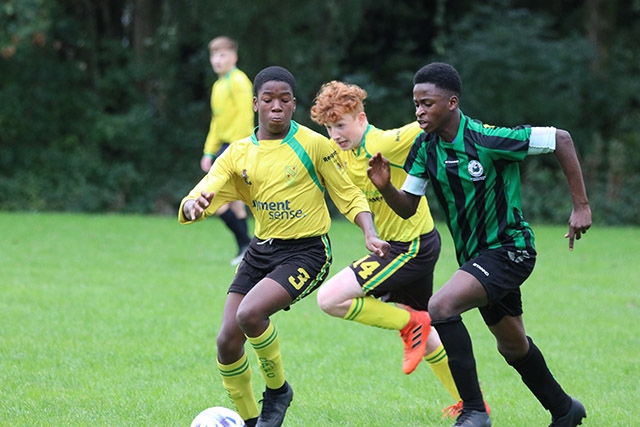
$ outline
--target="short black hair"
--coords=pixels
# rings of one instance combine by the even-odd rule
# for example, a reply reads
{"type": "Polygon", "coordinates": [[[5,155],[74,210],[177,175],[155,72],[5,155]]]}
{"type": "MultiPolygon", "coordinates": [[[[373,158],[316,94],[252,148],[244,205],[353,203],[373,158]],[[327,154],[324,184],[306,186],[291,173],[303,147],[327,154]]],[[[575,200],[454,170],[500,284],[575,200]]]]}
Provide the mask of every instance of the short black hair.
{"type": "Polygon", "coordinates": [[[432,83],[437,87],[455,93],[458,97],[461,95],[462,87],[461,79],[456,69],[452,66],[448,64],[439,62],[435,62],[424,66],[419,70],[416,73],[414,77],[414,85],[424,83],[432,83]]]}
{"type": "Polygon", "coordinates": [[[269,81],[280,81],[289,84],[294,94],[296,89],[296,82],[292,73],[283,67],[277,66],[270,66],[262,70],[255,76],[253,85],[254,87],[254,93],[256,97],[263,84],[269,81]]]}

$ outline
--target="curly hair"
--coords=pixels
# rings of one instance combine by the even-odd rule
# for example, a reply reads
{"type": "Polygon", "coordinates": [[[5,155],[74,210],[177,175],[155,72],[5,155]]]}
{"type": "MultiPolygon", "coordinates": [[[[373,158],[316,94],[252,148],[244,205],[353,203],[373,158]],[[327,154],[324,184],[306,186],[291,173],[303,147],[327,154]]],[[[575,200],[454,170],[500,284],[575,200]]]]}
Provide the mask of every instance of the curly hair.
{"type": "Polygon", "coordinates": [[[415,73],[414,80],[414,84],[431,83],[437,87],[454,93],[459,97],[462,91],[462,86],[461,79],[456,69],[452,66],[445,63],[436,62],[425,65],[415,73]]]}
{"type": "Polygon", "coordinates": [[[279,66],[269,66],[260,71],[254,78],[254,95],[257,96],[260,90],[265,83],[271,81],[280,81],[288,84],[295,95],[296,81],[292,73],[288,70],[279,66]]]}
{"type": "Polygon", "coordinates": [[[350,84],[334,80],[328,83],[323,84],[314,101],[314,104],[311,109],[311,118],[316,124],[323,125],[330,123],[337,122],[342,115],[350,113],[355,114],[364,111],[364,101],[367,96],[367,91],[354,84],[350,84]]]}

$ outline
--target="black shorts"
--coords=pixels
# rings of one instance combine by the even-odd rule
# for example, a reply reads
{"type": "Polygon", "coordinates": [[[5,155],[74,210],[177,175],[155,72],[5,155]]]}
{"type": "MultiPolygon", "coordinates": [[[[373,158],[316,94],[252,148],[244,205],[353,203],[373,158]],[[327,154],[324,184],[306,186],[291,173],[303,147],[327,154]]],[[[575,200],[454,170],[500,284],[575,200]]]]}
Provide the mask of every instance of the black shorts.
{"type": "Polygon", "coordinates": [[[484,251],[461,266],[460,269],[473,275],[483,286],[488,296],[489,305],[478,308],[485,322],[489,326],[497,324],[505,315],[518,316],[523,314],[520,287],[532,272],[535,265],[536,257],[535,251],[525,251],[507,247],[502,247],[484,251]]]}
{"type": "Polygon", "coordinates": [[[262,279],[269,278],[279,283],[290,295],[292,299],[292,304],[307,296],[317,289],[327,277],[332,260],[330,241],[328,235],[292,240],[269,239],[261,241],[254,236],[242,261],[239,265],[234,278],[229,288],[229,292],[235,292],[245,295],[262,279]]]}
{"type": "Polygon", "coordinates": [[[228,142],[222,142],[221,146],[219,150],[216,154],[216,157],[218,157],[229,147],[230,143],[228,142]]]}
{"type": "Polygon", "coordinates": [[[353,262],[349,267],[353,270],[364,294],[380,298],[384,301],[405,304],[417,310],[427,310],[428,303],[433,291],[434,268],[440,254],[441,242],[439,232],[434,228],[431,232],[422,235],[410,242],[389,242],[391,247],[388,257],[384,259],[373,253],[353,262]]]}

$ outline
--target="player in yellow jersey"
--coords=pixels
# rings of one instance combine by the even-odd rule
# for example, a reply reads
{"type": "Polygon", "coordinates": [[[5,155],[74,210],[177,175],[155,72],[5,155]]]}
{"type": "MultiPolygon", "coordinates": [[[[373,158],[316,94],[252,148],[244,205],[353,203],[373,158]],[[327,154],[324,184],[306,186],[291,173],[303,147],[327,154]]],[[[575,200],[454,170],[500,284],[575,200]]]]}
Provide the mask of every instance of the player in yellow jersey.
{"type": "MultiPolygon", "coordinates": [[[[253,96],[252,83],[243,71],[237,68],[238,54],[238,47],[236,41],[226,36],[219,36],[210,41],[208,46],[210,63],[218,78],[212,87],[211,96],[211,121],[201,160],[201,167],[204,172],[208,172],[216,158],[228,147],[229,143],[249,136],[254,128],[253,96]]],[[[234,235],[238,249],[237,254],[231,261],[231,265],[238,265],[249,243],[250,239],[248,232],[246,206],[242,201],[234,200],[225,205],[221,206],[216,215],[221,218],[227,227],[234,235]]]]}
{"type": "Polygon", "coordinates": [[[326,137],[291,120],[296,107],[294,76],[283,67],[266,67],[254,79],[254,109],[258,114],[258,126],[250,137],[234,142],[216,161],[209,172],[182,201],[179,212],[179,223],[199,221],[213,214],[219,205],[235,198],[248,204],[255,218],[255,234],[230,286],[223,314],[222,325],[217,337],[218,365],[224,385],[238,412],[249,426],[271,427],[281,425],[293,395],[292,388],[286,380],[280,353],[278,333],[269,317],[311,294],[326,279],[332,258],[328,233],[331,220],[324,196],[326,190],[340,211],[363,230],[367,250],[385,258],[390,245],[378,237],[366,198],[349,178],[333,146],[326,137]],[[252,392],[250,367],[244,349],[247,339],[257,355],[266,386],[260,412],[252,392]]]}
{"type": "MultiPolygon", "coordinates": [[[[317,294],[318,302],[323,311],[333,316],[381,328],[399,330],[405,346],[403,371],[409,375],[424,358],[456,402],[461,400],[449,369],[447,355],[435,329],[431,328],[429,316],[426,311],[433,288],[434,268],[440,253],[441,243],[425,197],[420,201],[418,210],[422,213],[405,220],[398,216],[385,201],[366,174],[371,156],[379,152],[391,161],[392,181],[402,185],[407,175],[402,166],[414,140],[422,131],[418,123],[414,122],[397,129],[381,130],[370,124],[364,108],[367,91],[356,85],[332,80],[322,86],[311,109],[311,120],[325,127],[333,142],[340,148],[339,156],[353,181],[367,197],[380,237],[391,244],[390,255],[384,259],[373,253],[353,262],[322,285],[317,294]]],[[[456,416],[461,406],[457,403],[444,410],[456,416]]]]}

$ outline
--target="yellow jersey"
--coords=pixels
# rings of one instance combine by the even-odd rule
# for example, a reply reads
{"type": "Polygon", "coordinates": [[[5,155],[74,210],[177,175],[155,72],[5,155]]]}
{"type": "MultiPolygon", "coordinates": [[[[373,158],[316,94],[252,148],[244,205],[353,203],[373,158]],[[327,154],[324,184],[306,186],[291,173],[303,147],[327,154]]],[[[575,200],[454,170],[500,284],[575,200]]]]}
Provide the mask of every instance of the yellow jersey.
{"type": "Polygon", "coordinates": [[[229,143],[249,136],[254,128],[253,93],[253,86],[245,73],[235,67],[223,77],[218,79],[213,85],[211,95],[211,107],[212,113],[209,130],[204,147],[204,154],[217,155],[224,141],[229,143]]]}
{"type": "Polygon", "coordinates": [[[346,151],[339,150],[339,155],[351,179],[365,195],[374,216],[375,224],[381,239],[388,241],[408,242],[423,234],[429,233],[434,227],[434,222],[426,198],[421,198],[415,215],[405,220],[396,214],[385,201],[383,197],[368,177],[367,172],[370,158],[379,152],[390,161],[391,181],[395,187],[401,188],[407,175],[403,167],[407,156],[416,138],[422,131],[416,121],[397,129],[387,130],[380,130],[369,123],[359,148],[346,151]]]}
{"type": "Polygon", "coordinates": [[[329,232],[331,220],[325,197],[325,188],[340,212],[353,222],[359,212],[371,212],[365,196],[349,178],[334,146],[326,137],[291,120],[291,128],[283,140],[257,140],[255,134],[235,142],[218,158],[209,172],[182,201],[179,212],[179,223],[191,223],[184,216],[182,207],[188,199],[196,200],[202,191],[215,193],[212,203],[198,220],[211,216],[223,204],[231,200],[241,200],[248,205],[255,219],[255,235],[261,239],[296,239],[321,235],[329,232]]]}

